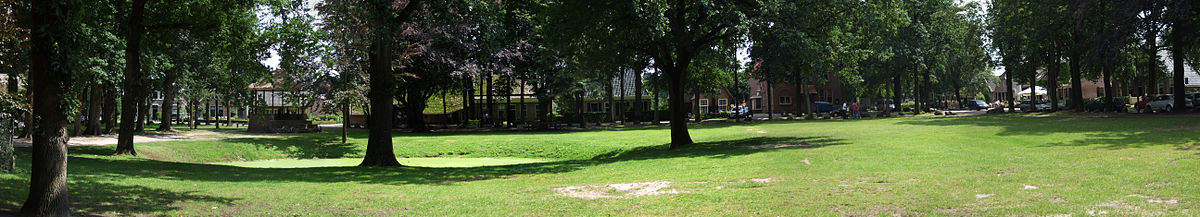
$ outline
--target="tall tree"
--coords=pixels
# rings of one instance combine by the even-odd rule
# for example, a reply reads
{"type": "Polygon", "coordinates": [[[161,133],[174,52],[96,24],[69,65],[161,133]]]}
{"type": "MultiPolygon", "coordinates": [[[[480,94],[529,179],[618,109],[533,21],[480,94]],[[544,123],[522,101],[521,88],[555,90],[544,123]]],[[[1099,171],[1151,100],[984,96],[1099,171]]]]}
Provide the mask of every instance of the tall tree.
{"type": "Polygon", "coordinates": [[[602,45],[630,50],[652,58],[655,67],[663,72],[668,79],[671,123],[671,149],[694,144],[687,130],[687,113],[685,92],[691,73],[691,65],[698,54],[724,41],[737,40],[746,27],[745,18],[753,15],[758,7],[757,1],[723,1],[707,0],[685,1],[644,1],[632,0],[610,1],[573,1],[565,0],[551,3],[549,40],[582,50],[592,50],[592,45],[602,45]]]}
{"type": "Polygon", "coordinates": [[[77,2],[71,1],[36,1],[31,4],[30,20],[31,24],[30,77],[30,87],[33,97],[32,107],[35,131],[32,143],[32,161],[29,194],[21,209],[21,214],[27,216],[70,216],[67,180],[67,143],[69,139],[65,128],[69,117],[76,109],[65,103],[63,99],[75,100],[69,92],[74,76],[71,57],[75,53],[70,34],[77,24],[77,2]]]}

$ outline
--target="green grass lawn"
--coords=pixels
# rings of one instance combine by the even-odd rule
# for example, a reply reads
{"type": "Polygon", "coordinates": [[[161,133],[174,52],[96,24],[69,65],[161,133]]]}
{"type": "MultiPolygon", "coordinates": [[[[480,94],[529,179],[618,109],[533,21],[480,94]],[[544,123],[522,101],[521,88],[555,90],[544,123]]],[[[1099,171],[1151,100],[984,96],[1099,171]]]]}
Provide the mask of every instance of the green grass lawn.
{"type": "MultiPolygon", "coordinates": [[[[274,137],[138,144],[139,157],[111,157],[112,146],[71,148],[69,184],[75,212],[100,215],[243,216],[315,215],[518,216],[608,215],[657,216],[735,215],[752,216],[852,216],[1077,215],[1135,216],[1139,215],[1200,216],[1200,117],[1089,118],[1058,115],[1050,117],[1022,117],[1016,114],[958,118],[917,117],[868,120],[786,121],[731,124],[725,123],[694,125],[691,132],[697,146],[665,151],[669,131],[662,126],[572,132],[396,133],[394,139],[397,156],[425,160],[405,168],[362,168],[350,166],[365,151],[366,131],[352,131],[350,144],[341,145],[338,131],[315,134],[281,134],[274,137]],[[441,161],[430,157],[463,159],[441,161]]],[[[0,174],[0,209],[16,210],[27,194],[28,172],[25,168],[15,174],[0,174]]],[[[22,155],[18,167],[29,168],[28,155],[22,155]]]]}

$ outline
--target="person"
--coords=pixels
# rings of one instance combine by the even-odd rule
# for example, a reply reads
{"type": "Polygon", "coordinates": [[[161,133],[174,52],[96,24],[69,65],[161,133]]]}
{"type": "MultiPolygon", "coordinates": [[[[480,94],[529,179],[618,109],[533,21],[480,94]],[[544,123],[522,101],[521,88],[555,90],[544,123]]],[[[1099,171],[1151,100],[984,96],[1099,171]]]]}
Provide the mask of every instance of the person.
{"type": "Polygon", "coordinates": [[[857,103],[858,102],[852,102],[850,106],[850,109],[853,116],[853,119],[858,119],[860,118],[859,111],[859,107],[857,103]]]}

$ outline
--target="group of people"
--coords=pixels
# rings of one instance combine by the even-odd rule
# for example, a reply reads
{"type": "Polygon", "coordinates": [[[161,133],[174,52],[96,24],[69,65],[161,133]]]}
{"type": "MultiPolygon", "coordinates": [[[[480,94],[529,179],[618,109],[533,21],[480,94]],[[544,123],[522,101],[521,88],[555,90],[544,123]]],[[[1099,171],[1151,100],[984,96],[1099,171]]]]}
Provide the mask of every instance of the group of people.
{"type": "Polygon", "coordinates": [[[848,104],[844,102],[843,101],[841,109],[850,113],[848,116],[842,116],[848,118],[859,119],[860,117],[860,108],[857,102],[851,102],[848,104]]]}

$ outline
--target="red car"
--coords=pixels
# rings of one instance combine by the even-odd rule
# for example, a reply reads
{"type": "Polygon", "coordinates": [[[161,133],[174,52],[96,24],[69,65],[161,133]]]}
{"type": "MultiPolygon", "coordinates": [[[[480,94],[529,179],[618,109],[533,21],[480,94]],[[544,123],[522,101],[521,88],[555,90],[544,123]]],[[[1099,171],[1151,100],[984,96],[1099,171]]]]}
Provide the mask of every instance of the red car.
{"type": "Polygon", "coordinates": [[[1144,97],[1140,101],[1136,102],[1135,107],[1137,110],[1141,111],[1145,111],[1148,103],[1154,100],[1157,96],[1156,94],[1150,94],[1144,97]]]}

